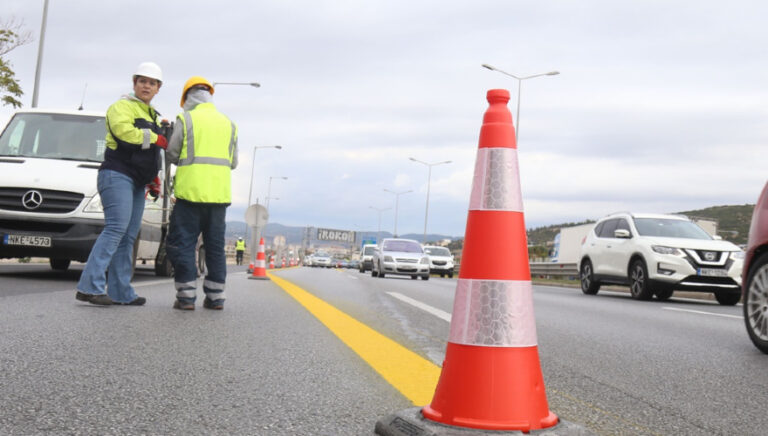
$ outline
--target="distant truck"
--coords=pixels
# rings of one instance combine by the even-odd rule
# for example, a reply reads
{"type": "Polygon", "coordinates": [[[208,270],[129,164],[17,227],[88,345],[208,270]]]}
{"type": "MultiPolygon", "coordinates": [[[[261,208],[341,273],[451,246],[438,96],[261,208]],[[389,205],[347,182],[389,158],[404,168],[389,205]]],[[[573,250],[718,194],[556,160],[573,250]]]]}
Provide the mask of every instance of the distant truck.
{"type": "Polygon", "coordinates": [[[560,229],[560,233],[555,238],[552,255],[550,258],[551,262],[560,263],[578,263],[580,258],[581,245],[588,232],[594,227],[594,223],[570,227],[565,227],[560,229]]]}

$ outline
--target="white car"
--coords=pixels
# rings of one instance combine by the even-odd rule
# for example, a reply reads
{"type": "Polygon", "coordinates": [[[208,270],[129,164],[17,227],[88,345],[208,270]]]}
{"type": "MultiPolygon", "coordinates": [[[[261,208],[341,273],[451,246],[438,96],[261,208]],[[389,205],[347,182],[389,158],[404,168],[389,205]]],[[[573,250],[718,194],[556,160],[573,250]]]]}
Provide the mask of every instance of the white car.
{"type": "Polygon", "coordinates": [[[384,278],[386,274],[407,275],[414,279],[420,277],[424,280],[429,280],[429,257],[425,254],[421,245],[416,240],[394,238],[382,239],[381,245],[374,254],[372,262],[372,277],[384,278]]]}
{"type": "Polygon", "coordinates": [[[312,261],[312,265],[319,267],[331,268],[333,265],[332,259],[328,254],[320,252],[313,255],[312,261]]]}
{"type": "Polygon", "coordinates": [[[441,278],[446,275],[450,278],[452,278],[454,273],[454,258],[450,251],[446,247],[436,246],[423,246],[425,253],[429,255],[430,263],[430,272],[432,273],[439,274],[441,278]]]}
{"type": "Polygon", "coordinates": [[[303,265],[306,266],[310,267],[313,266],[313,255],[309,255],[305,256],[303,261],[303,265]]]}
{"type": "Polygon", "coordinates": [[[616,213],[600,219],[587,235],[582,245],[579,268],[582,291],[586,294],[595,295],[602,284],[628,284],[632,297],[639,300],[649,300],[655,295],[659,300],[666,300],[677,290],[712,292],[720,305],[734,305],[739,301],[744,252],[736,245],[712,236],[686,217],[678,215],[616,213]]]}
{"type": "MultiPolygon", "coordinates": [[[[106,140],[105,114],[97,112],[73,111],[57,111],[33,109],[16,111],[0,135],[0,258],[47,257],[53,270],[67,270],[72,260],[85,262],[93,245],[104,226],[104,216],[97,188],[97,173],[104,155],[106,140]]],[[[148,198],[134,252],[134,260],[154,260],[156,273],[160,275],[172,275],[172,268],[166,258],[162,237],[167,229],[169,197],[161,192],[161,198],[155,202],[148,198]]],[[[165,179],[165,172],[161,171],[160,178],[165,179]]]]}

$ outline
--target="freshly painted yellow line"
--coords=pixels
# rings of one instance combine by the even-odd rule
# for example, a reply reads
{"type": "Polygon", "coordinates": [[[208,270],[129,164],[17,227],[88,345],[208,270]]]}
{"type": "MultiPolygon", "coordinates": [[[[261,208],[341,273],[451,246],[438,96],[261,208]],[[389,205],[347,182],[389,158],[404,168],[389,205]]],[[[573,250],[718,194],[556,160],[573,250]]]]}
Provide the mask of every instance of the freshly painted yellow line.
{"type": "Polygon", "coordinates": [[[325,302],[290,282],[267,272],[267,276],[302,305],[339,338],[364,360],[386,380],[414,404],[419,406],[428,404],[431,400],[441,371],[439,367],[325,302]]]}

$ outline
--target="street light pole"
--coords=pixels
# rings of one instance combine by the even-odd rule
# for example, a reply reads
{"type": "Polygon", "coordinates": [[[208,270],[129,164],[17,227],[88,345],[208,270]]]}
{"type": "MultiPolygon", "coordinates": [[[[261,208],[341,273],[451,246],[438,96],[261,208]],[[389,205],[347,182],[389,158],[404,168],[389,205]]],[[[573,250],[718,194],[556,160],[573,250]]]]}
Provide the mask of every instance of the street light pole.
{"type": "Polygon", "coordinates": [[[425,211],[424,229],[423,238],[423,242],[425,245],[427,241],[426,237],[427,233],[428,214],[429,206],[430,189],[431,179],[431,171],[433,166],[444,164],[453,163],[450,160],[441,162],[431,163],[424,162],[409,156],[409,160],[426,165],[428,168],[428,178],[427,193],[425,211]]]}
{"type": "MultiPolygon", "coordinates": [[[[246,210],[251,206],[252,191],[253,185],[253,180],[255,169],[255,160],[256,150],[259,148],[269,148],[282,149],[282,146],[278,145],[271,146],[254,146],[253,149],[252,163],[250,179],[249,188],[248,200],[246,210]]],[[[248,241],[248,237],[249,229],[248,225],[246,225],[245,236],[245,240],[248,241]]]]}
{"type": "Polygon", "coordinates": [[[271,184],[273,179],[281,179],[286,180],[289,178],[282,176],[270,176],[269,178],[268,191],[266,199],[266,208],[268,212],[269,210],[269,203],[271,191],[271,184]]]}
{"type": "Polygon", "coordinates": [[[47,19],[48,5],[48,0],[45,0],[44,2],[39,45],[38,50],[38,55],[37,59],[32,101],[31,107],[36,108],[38,103],[39,87],[42,65],[43,52],[47,19]]]}
{"type": "Polygon", "coordinates": [[[520,124],[520,102],[521,84],[523,80],[544,76],[551,76],[561,74],[557,71],[553,71],[522,77],[518,77],[512,74],[499,69],[487,64],[482,64],[483,67],[493,71],[496,71],[506,75],[514,78],[518,80],[517,110],[516,119],[515,138],[517,142],[519,136],[520,124]]]}
{"type": "Polygon", "coordinates": [[[260,87],[260,84],[256,82],[214,82],[211,84],[215,87],[217,85],[243,85],[250,86],[258,88],[260,87]]]}
{"type": "Polygon", "coordinates": [[[381,240],[380,236],[381,230],[381,216],[383,211],[389,210],[391,209],[390,207],[386,208],[378,208],[371,206],[368,207],[375,210],[378,212],[378,219],[377,240],[376,244],[380,244],[380,240],[381,240]]]}
{"type": "Polygon", "coordinates": [[[409,193],[414,191],[411,190],[399,192],[392,191],[385,188],[383,190],[390,193],[394,194],[396,199],[395,208],[394,232],[393,236],[396,237],[398,236],[397,231],[397,221],[398,215],[399,201],[399,197],[400,195],[409,193]]]}

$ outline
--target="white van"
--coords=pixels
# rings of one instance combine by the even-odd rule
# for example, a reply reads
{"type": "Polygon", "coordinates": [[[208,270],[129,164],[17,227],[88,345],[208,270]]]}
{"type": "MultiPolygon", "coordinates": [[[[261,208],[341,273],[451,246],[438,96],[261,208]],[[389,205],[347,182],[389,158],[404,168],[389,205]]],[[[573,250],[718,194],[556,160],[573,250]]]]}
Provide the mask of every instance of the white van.
{"type": "MultiPolygon", "coordinates": [[[[0,258],[48,257],[53,270],[66,270],[72,261],[85,262],[93,245],[104,226],[104,217],[96,182],[98,169],[103,158],[106,145],[105,113],[77,111],[57,111],[32,109],[16,111],[0,135],[0,258]]],[[[172,269],[164,254],[164,240],[170,200],[162,193],[157,202],[148,197],[141,228],[134,251],[134,261],[155,261],[155,272],[159,275],[172,275],[172,269]]],[[[160,172],[164,180],[165,171],[160,172]]]]}

